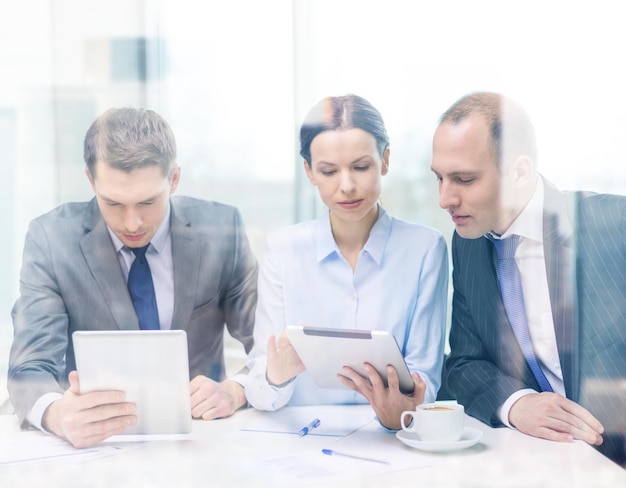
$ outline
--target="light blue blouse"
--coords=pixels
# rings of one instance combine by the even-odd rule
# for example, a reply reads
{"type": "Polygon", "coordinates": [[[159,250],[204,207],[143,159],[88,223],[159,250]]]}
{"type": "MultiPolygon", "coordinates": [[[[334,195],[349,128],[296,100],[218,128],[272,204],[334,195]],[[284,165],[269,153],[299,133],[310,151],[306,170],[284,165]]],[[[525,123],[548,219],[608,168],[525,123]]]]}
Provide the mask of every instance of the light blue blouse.
{"type": "Polygon", "coordinates": [[[426,384],[425,402],[434,401],[441,381],[441,370],[443,361],[448,283],[448,263],[446,243],[439,232],[423,225],[404,222],[392,217],[379,206],[379,216],[359,257],[355,273],[341,254],[332,236],[329,213],[325,212],[317,221],[308,221],[280,230],[269,237],[260,269],[253,348],[248,357],[249,374],[246,383],[246,395],[250,404],[261,410],[275,410],[285,405],[339,404],[368,403],[363,396],[350,390],[319,389],[306,371],[282,388],[271,386],[266,379],[267,340],[272,333],[278,337],[287,325],[298,324],[332,328],[382,330],[391,331],[400,347],[410,371],[417,371],[426,384]]]}

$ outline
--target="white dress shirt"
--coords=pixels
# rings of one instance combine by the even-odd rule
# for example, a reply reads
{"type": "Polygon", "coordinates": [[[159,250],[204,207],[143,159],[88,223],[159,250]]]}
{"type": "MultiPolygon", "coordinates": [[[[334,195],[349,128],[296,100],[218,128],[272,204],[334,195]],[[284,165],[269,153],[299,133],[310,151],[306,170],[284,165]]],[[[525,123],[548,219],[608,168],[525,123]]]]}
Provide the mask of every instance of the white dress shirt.
{"type": "MultiPolygon", "coordinates": [[[[539,177],[534,193],[525,208],[501,237],[506,238],[514,234],[520,236],[515,258],[520,273],[529,330],[534,353],[543,371],[555,392],[565,395],[562,372],[558,352],[551,307],[544,255],[543,238],[543,216],[544,188],[542,179],[539,177]]],[[[511,406],[522,396],[536,392],[531,389],[523,389],[511,395],[498,411],[499,418],[506,426],[511,426],[508,417],[511,406]]]]}

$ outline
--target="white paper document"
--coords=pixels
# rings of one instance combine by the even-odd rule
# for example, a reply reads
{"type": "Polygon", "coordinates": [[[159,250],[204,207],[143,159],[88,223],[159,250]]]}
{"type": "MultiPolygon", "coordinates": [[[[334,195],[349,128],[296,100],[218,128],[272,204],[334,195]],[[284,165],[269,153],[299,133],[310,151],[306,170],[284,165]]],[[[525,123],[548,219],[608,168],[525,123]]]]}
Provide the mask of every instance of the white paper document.
{"type": "Polygon", "coordinates": [[[241,429],[242,432],[251,432],[285,434],[298,435],[303,428],[308,427],[314,420],[319,420],[319,425],[309,430],[306,435],[313,436],[322,436],[340,438],[350,434],[367,424],[375,420],[374,414],[371,409],[356,409],[352,411],[345,411],[339,414],[332,406],[308,406],[304,407],[291,407],[272,412],[259,412],[247,421],[241,429]]]}
{"type": "Polygon", "coordinates": [[[121,439],[116,442],[106,441],[90,448],[79,449],[71,446],[66,440],[39,432],[23,432],[20,436],[3,437],[0,441],[0,466],[4,466],[14,464],[29,463],[45,461],[81,463],[104,457],[115,455],[130,450],[139,448],[161,439],[131,439],[121,439]]]}
{"type": "Polygon", "coordinates": [[[290,407],[274,412],[254,412],[241,428],[238,441],[245,442],[245,435],[279,434],[275,442],[291,444],[292,450],[288,456],[271,456],[271,443],[266,456],[259,456],[254,459],[237,460],[239,469],[248,471],[273,486],[302,486],[335,483],[358,476],[425,467],[437,464],[442,460],[406,447],[396,438],[395,433],[384,428],[375,417],[372,409],[357,405],[352,409],[342,409],[339,416],[336,409],[330,406],[290,407]],[[298,439],[298,431],[316,417],[321,423],[302,440],[298,439]],[[324,454],[323,450],[332,450],[335,454],[324,454]]]}

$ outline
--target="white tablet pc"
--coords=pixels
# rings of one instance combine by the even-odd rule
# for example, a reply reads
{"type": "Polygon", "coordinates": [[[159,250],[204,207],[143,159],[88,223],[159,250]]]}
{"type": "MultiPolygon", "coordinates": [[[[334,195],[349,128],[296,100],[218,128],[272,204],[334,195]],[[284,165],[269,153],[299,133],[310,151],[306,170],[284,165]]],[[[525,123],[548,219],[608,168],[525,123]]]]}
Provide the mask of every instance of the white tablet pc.
{"type": "Polygon", "coordinates": [[[81,393],[102,390],[121,390],[126,392],[127,400],[137,404],[137,423],[126,430],[122,434],[182,434],[191,433],[192,426],[189,386],[189,373],[187,339],[186,332],[181,330],[152,331],[132,330],[134,331],[75,331],[72,336],[81,393]]]}
{"type": "Polygon", "coordinates": [[[393,335],[385,331],[349,330],[290,325],[286,327],[286,334],[313,379],[320,388],[339,389],[347,388],[335,377],[338,373],[343,375],[343,367],[347,365],[365,377],[364,363],[369,363],[376,369],[387,386],[386,365],[392,365],[398,373],[400,384],[400,388],[403,393],[411,393],[415,387],[407,366],[393,335]]]}

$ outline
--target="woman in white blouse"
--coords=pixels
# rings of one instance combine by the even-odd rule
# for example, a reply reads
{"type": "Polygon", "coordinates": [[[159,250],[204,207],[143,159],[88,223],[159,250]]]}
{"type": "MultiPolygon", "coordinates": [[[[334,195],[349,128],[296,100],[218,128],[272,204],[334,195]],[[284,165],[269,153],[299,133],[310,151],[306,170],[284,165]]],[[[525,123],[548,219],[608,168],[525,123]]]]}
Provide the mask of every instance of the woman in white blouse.
{"type": "Polygon", "coordinates": [[[301,127],[300,138],[304,170],[328,209],[318,220],[303,222],[277,232],[269,237],[260,270],[253,349],[249,356],[246,395],[250,404],[259,409],[274,410],[286,405],[370,403],[382,424],[391,429],[399,429],[401,412],[434,400],[441,381],[445,328],[448,276],[447,247],[439,231],[421,225],[404,222],[390,216],[379,203],[382,177],[388,173],[390,156],[389,141],[381,115],[366,99],[353,95],[325,98],[312,108],[301,127]],[[303,324],[331,328],[385,330],[393,334],[411,371],[415,389],[411,395],[405,395],[399,390],[397,372],[391,367],[387,368],[388,387],[371,366],[365,364],[366,378],[347,367],[338,379],[350,389],[336,390],[318,388],[283,332],[287,324],[303,324]]]}

